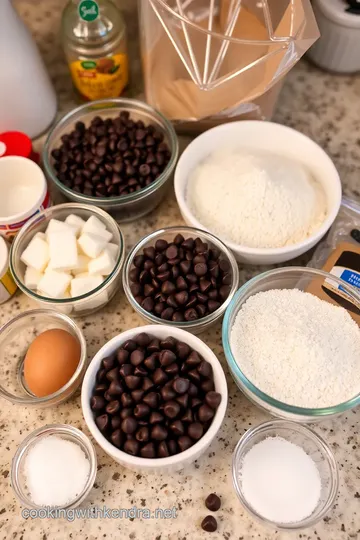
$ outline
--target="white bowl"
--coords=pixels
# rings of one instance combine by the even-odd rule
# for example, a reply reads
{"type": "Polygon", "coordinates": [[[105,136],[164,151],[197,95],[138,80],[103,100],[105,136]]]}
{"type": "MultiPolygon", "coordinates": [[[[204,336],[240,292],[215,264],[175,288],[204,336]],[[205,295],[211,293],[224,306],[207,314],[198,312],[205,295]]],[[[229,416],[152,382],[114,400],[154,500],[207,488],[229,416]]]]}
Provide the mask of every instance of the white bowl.
{"type": "Polygon", "coordinates": [[[221,364],[210,348],[197,337],[184,330],[163,325],[148,325],[128,330],[113,338],[100,349],[91,362],[84,377],[81,394],[81,402],[84,419],[92,435],[101,448],[112,458],[126,468],[158,473],[180,470],[200,457],[207,449],[215,437],[222,424],[226,410],[228,397],[227,384],[221,364]],[[161,339],[171,336],[187,344],[196,351],[207,361],[212,365],[215,385],[215,390],[221,394],[222,398],[211,425],[208,430],[199,441],[185,451],[169,457],[149,459],[130,455],[118,449],[107,440],[96,425],[90,405],[90,400],[96,377],[102,359],[116,351],[122,343],[142,332],[147,333],[161,339]]]}
{"type": "Polygon", "coordinates": [[[282,263],[301,255],[310,249],[325,235],[337,216],[341,202],[341,184],[339,175],[332,161],[322,148],[309,138],[296,130],[279,124],[262,121],[242,121],[219,125],[197,137],[186,149],[178,161],[175,173],[175,191],[178,204],[183,218],[187,225],[213,232],[198,221],[190,209],[187,202],[187,183],[193,169],[213,152],[222,147],[234,147],[234,144],[243,150],[256,151],[266,151],[285,156],[303,164],[313,175],[322,186],[326,194],[328,209],[327,216],[321,227],[311,236],[305,240],[296,244],[278,248],[252,248],[221,239],[233,252],[239,262],[254,264],[271,264],[282,263]]]}
{"type": "Polygon", "coordinates": [[[36,163],[29,159],[18,156],[8,156],[0,158],[0,234],[6,237],[10,238],[15,235],[28,220],[36,214],[50,206],[50,198],[45,177],[41,169],[36,163]]]}

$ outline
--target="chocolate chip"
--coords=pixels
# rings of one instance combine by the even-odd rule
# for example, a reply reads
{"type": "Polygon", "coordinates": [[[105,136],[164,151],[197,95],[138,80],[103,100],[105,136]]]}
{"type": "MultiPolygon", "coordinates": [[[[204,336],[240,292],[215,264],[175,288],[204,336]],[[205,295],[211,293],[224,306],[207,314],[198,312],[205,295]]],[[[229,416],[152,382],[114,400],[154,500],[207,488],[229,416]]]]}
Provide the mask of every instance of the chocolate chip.
{"type": "Polygon", "coordinates": [[[130,356],[130,361],[132,365],[137,366],[143,362],[145,356],[143,351],[138,349],[134,351],[133,351],[130,356]]]}
{"type": "Polygon", "coordinates": [[[221,394],[217,392],[213,391],[211,391],[206,394],[205,399],[206,403],[213,409],[216,410],[218,407],[221,401],[221,394]]]}
{"type": "Polygon", "coordinates": [[[128,376],[128,375],[132,375],[134,371],[134,369],[133,365],[129,364],[124,364],[120,367],[119,372],[119,374],[124,378],[128,376]]]}
{"type": "Polygon", "coordinates": [[[214,493],[210,493],[205,500],[205,505],[209,510],[214,512],[220,509],[221,505],[221,501],[219,497],[214,493]]]}
{"type": "Polygon", "coordinates": [[[199,440],[202,437],[203,433],[203,425],[199,422],[194,422],[196,423],[191,423],[188,427],[188,428],[187,432],[190,437],[195,440],[199,440]]]}
{"type": "Polygon", "coordinates": [[[143,398],[144,395],[144,391],[141,389],[136,389],[131,392],[131,396],[135,403],[136,403],[140,402],[143,398]]]}
{"type": "Polygon", "coordinates": [[[180,377],[176,379],[175,379],[173,383],[173,388],[177,394],[183,394],[188,391],[189,385],[190,384],[188,379],[185,379],[180,377]]]}
{"type": "Polygon", "coordinates": [[[143,427],[142,427],[136,432],[135,437],[139,442],[147,442],[149,439],[150,434],[149,429],[149,428],[145,426],[143,427]]]}
{"type": "Polygon", "coordinates": [[[217,529],[217,522],[215,518],[213,516],[209,515],[208,514],[203,520],[201,524],[202,529],[207,532],[215,532],[217,529]]]}
{"type": "Polygon", "coordinates": [[[93,411],[99,411],[106,407],[106,402],[104,398],[102,396],[96,395],[92,397],[90,401],[90,406],[93,411]]]}
{"type": "Polygon", "coordinates": [[[130,416],[128,416],[122,421],[121,428],[123,432],[127,434],[131,434],[135,432],[137,428],[137,422],[135,418],[130,416]]]}
{"type": "Polygon", "coordinates": [[[137,456],[139,452],[140,446],[137,440],[133,439],[128,439],[124,444],[124,451],[131,455],[136,456],[137,456]]]}
{"type": "Polygon", "coordinates": [[[149,394],[144,397],[143,401],[152,408],[154,409],[155,408],[158,406],[159,398],[158,394],[155,392],[150,392],[149,394]]]}
{"type": "Polygon", "coordinates": [[[140,449],[140,455],[144,458],[153,458],[156,456],[156,452],[154,443],[153,442],[149,442],[140,449]]]}
{"type": "Polygon", "coordinates": [[[178,444],[181,451],[182,452],[186,450],[192,446],[193,445],[193,441],[188,436],[184,435],[182,436],[180,436],[178,440],[178,444]]]}
{"type": "Polygon", "coordinates": [[[165,440],[168,436],[168,431],[165,427],[160,424],[157,424],[152,427],[151,432],[151,437],[152,439],[157,441],[161,441],[165,440]]]}
{"type": "Polygon", "coordinates": [[[149,423],[151,424],[155,424],[163,422],[165,416],[158,411],[153,411],[155,412],[152,412],[149,419],[149,423]]]}
{"type": "Polygon", "coordinates": [[[106,412],[111,415],[113,415],[120,411],[120,403],[118,400],[114,400],[110,402],[109,402],[106,407],[106,412]]]}
{"type": "Polygon", "coordinates": [[[201,422],[206,422],[212,419],[214,415],[214,410],[207,405],[205,404],[199,407],[197,415],[198,415],[198,417],[201,422]]]}
{"type": "Polygon", "coordinates": [[[158,448],[158,457],[161,458],[168,457],[170,454],[166,441],[163,441],[159,443],[158,448]]]}
{"type": "Polygon", "coordinates": [[[141,378],[137,376],[132,375],[128,375],[130,376],[125,377],[125,382],[128,388],[132,390],[137,388],[141,383],[141,378]]]}
{"type": "Polygon", "coordinates": [[[111,442],[118,448],[122,448],[121,447],[124,441],[124,437],[122,431],[119,429],[115,429],[117,430],[114,430],[110,437],[111,442]]]}
{"type": "Polygon", "coordinates": [[[164,406],[164,413],[168,418],[173,419],[180,413],[180,406],[178,402],[173,400],[169,400],[164,406]]]}
{"type": "Polygon", "coordinates": [[[150,411],[150,407],[147,404],[143,403],[139,403],[134,409],[134,415],[137,419],[141,418],[140,419],[145,417],[149,415],[150,411]]]}
{"type": "Polygon", "coordinates": [[[104,415],[98,416],[95,420],[96,424],[100,431],[103,432],[108,428],[109,424],[109,418],[107,414],[102,414],[104,415]]]}
{"type": "Polygon", "coordinates": [[[174,352],[170,350],[162,350],[160,354],[160,356],[159,361],[160,359],[160,364],[165,367],[168,366],[174,362],[175,362],[176,358],[176,356],[174,352]]]}
{"type": "Polygon", "coordinates": [[[204,377],[210,377],[212,373],[212,367],[210,363],[204,360],[203,360],[198,367],[197,370],[200,375],[204,377]]]}
{"type": "Polygon", "coordinates": [[[185,431],[184,424],[179,420],[174,420],[169,426],[170,430],[175,434],[173,435],[179,436],[184,435],[185,431]]]}

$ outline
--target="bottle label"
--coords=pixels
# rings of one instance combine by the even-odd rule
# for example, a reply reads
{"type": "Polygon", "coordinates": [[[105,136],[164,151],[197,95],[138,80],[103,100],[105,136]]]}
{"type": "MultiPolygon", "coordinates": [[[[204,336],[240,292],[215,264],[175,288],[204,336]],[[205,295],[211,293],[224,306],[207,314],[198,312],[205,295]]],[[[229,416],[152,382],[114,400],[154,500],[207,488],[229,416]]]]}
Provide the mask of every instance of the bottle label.
{"type": "Polygon", "coordinates": [[[81,0],[78,7],[78,10],[80,18],[87,22],[91,22],[97,19],[99,14],[99,7],[96,1],[94,0],[81,0]]]}
{"type": "Polygon", "coordinates": [[[119,97],[126,86],[128,82],[128,58],[126,54],[116,54],[116,55],[95,60],[74,61],[70,65],[71,75],[76,88],[81,95],[83,99],[91,101],[101,99],[119,97]]]}

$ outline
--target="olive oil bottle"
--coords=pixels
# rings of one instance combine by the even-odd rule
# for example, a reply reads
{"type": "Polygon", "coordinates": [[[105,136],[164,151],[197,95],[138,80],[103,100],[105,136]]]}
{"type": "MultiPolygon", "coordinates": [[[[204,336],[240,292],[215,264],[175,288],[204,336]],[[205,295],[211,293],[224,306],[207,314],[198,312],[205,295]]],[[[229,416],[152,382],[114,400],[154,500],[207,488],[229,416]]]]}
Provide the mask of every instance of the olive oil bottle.
{"type": "Polygon", "coordinates": [[[61,25],[62,42],[74,86],[83,100],[90,101],[101,99],[119,97],[124,90],[128,83],[128,64],[126,30],[125,22],[121,13],[115,5],[109,0],[70,0],[64,10],[61,25]]]}

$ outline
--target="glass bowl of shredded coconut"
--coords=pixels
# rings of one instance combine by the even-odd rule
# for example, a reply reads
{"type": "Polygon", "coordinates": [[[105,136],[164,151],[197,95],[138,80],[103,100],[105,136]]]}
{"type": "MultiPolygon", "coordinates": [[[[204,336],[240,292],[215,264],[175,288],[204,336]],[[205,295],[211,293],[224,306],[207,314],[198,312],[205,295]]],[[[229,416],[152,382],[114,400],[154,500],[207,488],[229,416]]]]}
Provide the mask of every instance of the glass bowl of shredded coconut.
{"type": "Polygon", "coordinates": [[[252,428],[243,435],[235,449],[232,462],[232,474],[234,487],[241,503],[251,515],[268,526],[276,527],[277,529],[293,531],[313,526],[327,515],[334,504],[338,489],[338,469],[334,455],[325,441],[309,428],[293,422],[278,420],[273,420],[252,428]]]}
{"type": "Polygon", "coordinates": [[[175,174],[175,191],[180,210],[187,225],[207,230],[218,237],[229,247],[240,262],[256,264],[271,264],[284,262],[305,253],[320,240],[331,226],[339,210],[341,199],[341,184],[338,172],[329,157],[320,146],[304,135],[288,127],[269,122],[253,121],[224,124],[210,130],[197,137],[186,149],[179,160],[175,174]]]}
{"type": "MultiPolygon", "coordinates": [[[[54,424],[39,428],[26,437],[18,448],[12,461],[11,474],[11,484],[16,496],[24,507],[37,510],[41,509],[70,510],[80,505],[89,494],[95,481],[97,469],[97,459],[95,449],[92,443],[84,433],[70,425],[62,424],[54,424]]],[[[45,514],[42,516],[38,513],[37,517],[52,517],[45,514]]],[[[59,514],[53,517],[67,517],[59,514]]]]}
{"type": "Polygon", "coordinates": [[[360,312],[360,291],[334,275],[315,269],[295,267],[277,269],[258,275],[241,287],[235,295],[225,314],[222,333],[224,350],[230,371],[237,385],[250,400],[273,415],[281,418],[303,422],[313,422],[340,414],[360,404],[360,329],[357,322],[360,312]],[[322,299],[309,291],[320,291],[322,299]]]}

